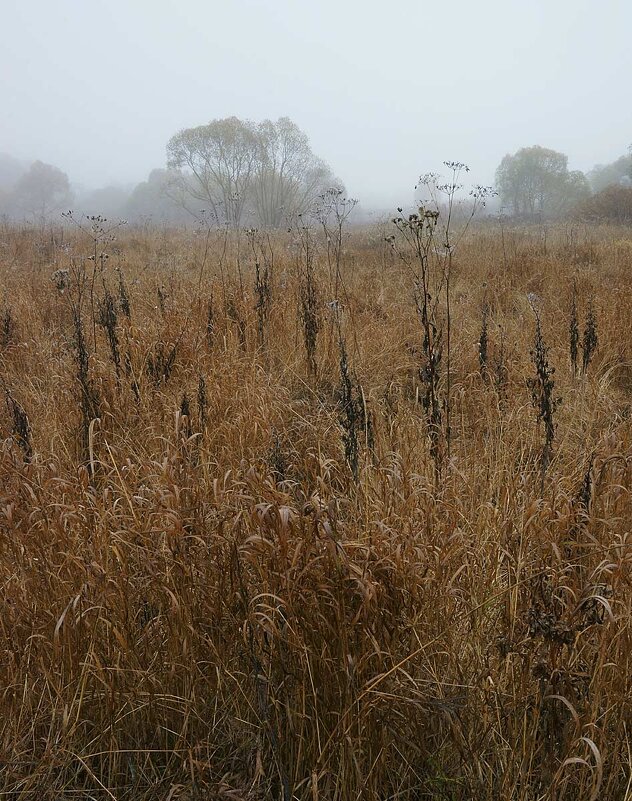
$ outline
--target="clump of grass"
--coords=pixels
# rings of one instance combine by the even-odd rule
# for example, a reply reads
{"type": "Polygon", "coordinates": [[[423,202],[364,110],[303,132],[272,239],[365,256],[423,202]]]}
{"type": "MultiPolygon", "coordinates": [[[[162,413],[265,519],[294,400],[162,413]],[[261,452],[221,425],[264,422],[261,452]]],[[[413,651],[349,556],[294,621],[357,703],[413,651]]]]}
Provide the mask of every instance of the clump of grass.
{"type": "Polygon", "coordinates": [[[285,481],[288,475],[289,466],[285,451],[279,433],[274,431],[273,442],[269,457],[269,463],[276,483],[279,484],[285,481]]]}
{"type": "Polygon", "coordinates": [[[304,267],[300,287],[300,318],[302,326],[303,336],[309,374],[314,378],[317,373],[317,340],[321,325],[319,296],[316,284],[313,260],[313,252],[311,246],[309,230],[305,230],[303,239],[304,255],[304,267]]]}
{"type": "Polygon", "coordinates": [[[246,326],[246,322],[233,298],[229,298],[226,307],[226,312],[228,317],[234,324],[237,330],[239,345],[242,351],[246,351],[247,347],[246,326]]]}
{"type": "Polygon", "coordinates": [[[578,360],[580,340],[578,315],[577,304],[577,294],[576,283],[573,282],[570,311],[569,328],[569,348],[571,368],[573,376],[577,376],[578,372],[578,360]]]}
{"type": "Polygon", "coordinates": [[[118,305],[123,315],[129,320],[131,319],[131,309],[129,297],[122,270],[118,267],[118,305]]]}
{"type": "Polygon", "coordinates": [[[254,260],[255,272],[254,292],[255,296],[255,309],[257,316],[257,339],[259,347],[263,347],[265,343],[265,336],[266,326],[272,303],[272,277],[274,257],[274,252],[269,235],[265,239],[256,229],[252,228],[246,231],[250,244],[254,260]]]}
{"type": "Polygon", "coordinates": [[[508,384],[508,375],[507,358],[505,340],[505,331],[501,328],[499,337],[500,341],[498,346],[495,350],[494,357],[494,385],[498,396],[501,401],[506,400],[508,384]]]}
{"type": "Polygon", "coordinates": [[[339,418],[343,434],[343,442],[346,461],[356,482],[359,478],[359,459],[362,440],[372,452],[374,447],[373,421],[368,411],[365,397],[361,387],[350,371],[348,355],[345,340],[340,331],[339,338],[340,400],[339,404],[340,410],[339,418]]]}
{"type": "Polygon", "coordinates": [[[587,372],[592,358],[597,348],[598,344],[597,324],[596,317],[594,310],[594,306],[591,299],[589,306],[585,326],[582,339],[582,373],[584,376],[587,372]]]}
{"type": "Polygon", "coordinates": [[[206,328],[205,326],[207,344],[209,349],[212,350],[214,342],[215,332],[215,322],[214,301],[212,291],[208,297],[206,309],[206,328]]]}
{"type": "Polygon", "coordinates": [[[163,316],[165,315],[167,310],[166,306],[167,300],[167,294],[164,286],[160,285],[156,289],[157,295],[159,308],[163,316]]]}
{"type": "Polygon", "coordinates": [[[90,444],[90,432],[93,421],[99,418],[101,401],[99,393],[90,373],[90,358],[83,325],[80,305],[72,305],[74,335],[73,339],[76,365],[76,377],[79,385],[80,395],[79,403],[82,421],[80,439],[83,461],[90,465],[90,472],[94,473],[94,462],[92,458],[90,444]]]}
{"type": "Polygon", "coordinates": [[[8,306],[4,308],[0,317],[0,350],[4,350],[16,342],[17,336],[17,325],[11,308],[8,306]]]}
{"type": "Polygon", "coordinates": [[[111,293],[106,288],[103,300],[99,302],[99,323],[106,332],[112,363],[114,364],[117,380],[121,378],[121,358],[118,334],[117,332],[118,316],[117,304],[111,293]]]}
{"type": "Polygon", "coordinates": [[[535,376],[528,379],[528,386],[531,392],[533,406],[536,410],[538,422],[542,423],[544,428],[544,441],[540,460],[543,479],[550,463],[555,432],[554,415],[561,402],[560,398],[554,398],[555,382],[554,378],[555,368],[549,365],[549,351],[544,341],[539,311],[533,307],[536,323],[534,347],[531,351],[531,356],[535,370],[535,376]]]}
{"type": "Polygon", "coordinates": [[[570,311],[569,328],[569,347],[571,366],[573,376],[577,376],[580,371],[579,357],[581,349],[581,374],[585,376],[598,345],[597,321],[592,297],[589,301],[585,325],[582,336],[580,338],[579,319],[577,305],[577,290],[575,282],[573,282],[570,311]]]}
{"type": "Polygon", "coordinates": [[[262,347],[265,342],[265,331],[267,319],[270,311],[272,297],[271,288],[271,276],[267,264],[262,268],[258,261],[255,264],[255,290],[256,302],[257,324],[257,334],[259,346],[262,347]]]}
{"type": "Polygon", "coordinates": [[[12,420],[12,434],[19,446],[23,452],[25,461],[30,461],[33,455],[31,428],[28,417],[24,409],[7,390],[6,393],[6,401],[10,416],[12,420]]]}
{"type": "Polygon", "coordinates": [[[489,344],[488,323],[489,308],[486,302],[483,305],[481,317],[481,323],[478,346],[479,368],[482,378],[487,382],[489,379],[489,361],[488,348],[489,344]]]}
{"type": "Polygon", "coordinates": [[[178,342],[174,343],[172,347],[166,352],[164,342],[160,341],[154,344],[153,352],[148,355],[146,363],[146,370],[148,374],[152,379],[155,386],[165,383],[170,379],[175,365],[178,348],[178,342]]]}
{"type": "Polygon", "coordinates": [[[198,380],[197,401],[199,426],[201,434],[203,435],[206,427],[208,408],[208,400],[206,384],[204,376],[201,373],[198,380]]]}
{"type": "Polygon", "coordinates": [[[190,401],[187,394],[183,393],[179,410],[181,419],[184,420],[184,434],[187,441],[192,435],[193,431],[192,426],[190,401]]]}

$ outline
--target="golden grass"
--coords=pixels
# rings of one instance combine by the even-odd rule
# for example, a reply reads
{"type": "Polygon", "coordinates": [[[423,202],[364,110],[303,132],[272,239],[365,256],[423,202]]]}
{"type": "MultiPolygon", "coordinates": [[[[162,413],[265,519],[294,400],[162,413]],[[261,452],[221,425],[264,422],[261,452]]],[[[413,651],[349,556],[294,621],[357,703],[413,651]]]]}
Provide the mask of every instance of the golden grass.
{"type": "Polygon", "coordinates": [[[342,325],[351,368],[366,399],[376,439],[372,453],[362,442],[358,483],[345,463],[340,418],[338,347],[324,246],[316,250],[315,273],[323,309],[315,379],[308,374],[299,312],[301,255],[290,235],[273,239],[272,298],[262,347],[258,347],[252,250],[215,235],[133,229],[108,246],[106,284],[116,296],[120,264],[130,297],[131,320],[119,313],[117,331],[124,368],[118,381],[103,327],[98,327],[95,353],[89,299],[83,295],[83,321],[99,415],[84,432],[70,302],[76,287],[58,291],[50,276],[92,252],[80,232],[56,233],[8,228],[0,230],[0,298],[15,324],[0,353],[0,382],[29,418],[34,456],[27,458],[8,406],[0,419],[0,798],[66,801],[73,799],[402,799],[630,799],[632,700],[632,496],[632,231],[617,229],[504,230],[479,226],[454,258],[452,349],[452,449],[437,485],[419,393],[419,332],[409,275],[376,229],[350,232],[342,262],[344,285],[342,325]],[[542,441],[528,387],[534,329],[527,293],[536,293],[559,397],[553,457],[542,488],[538,459],[542,441]],[[594,298],[600,345],[586,377],[572,377],[568,357],[568,316],[572,283],[576,281],[581,321],[594,298]],[[483,302],[490,306],[490,355],[498,354],[503,331],[507,384],[501,393],[479,375],[478,341],[483,302]],[[176,355],[168,379],[147,371],[160,348],[176,355]],[[206,333],[210,295],[215,316],[212,343],[206,333]],[[205,382],[206,408],[200,414],[199,377],[205,382]]]}

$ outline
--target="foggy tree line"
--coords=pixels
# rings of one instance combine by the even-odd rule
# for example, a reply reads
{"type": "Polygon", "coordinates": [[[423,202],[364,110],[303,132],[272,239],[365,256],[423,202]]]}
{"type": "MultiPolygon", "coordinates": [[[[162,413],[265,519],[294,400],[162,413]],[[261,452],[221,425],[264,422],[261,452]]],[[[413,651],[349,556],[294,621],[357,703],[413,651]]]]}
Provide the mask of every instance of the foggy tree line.
{"type": "Polygon", "coordinates": [[[520,149],[514,154],[508,154],[502,159],[495,176],[501,211],[514,218],[525,220],[553,220],[568,216],[591,217],[619,222],[632,221],[632,146],[626,156],[622,156],[610,165],[598,165],[586,175],[582,171],[569,171],[567,155],[538,145],[520,149]]]}
{"type": "Polygon", "coordinates": [[[149,217],[161,222],[186,223],[191,217],[165,194],[170,178],[167,169],[154,169],[146,180],[135,186],[108,186],[89,191],[72,186],[66,173],[52,165],[37,161],[27,166],[5,154],[0,154],[0,217],[10,220],[40,223],[59,219],[61,213],[71,208],[90,214],[97,214],[139,221],[149,217]]]}
{"type": "Polygon", "coordinates": [[[534,218],[538,216],[549,218],[563,215],[591,194],[589,181],[581,171],[568,171],[568,160],[566,155],[544,147],[535,146],[519,150],[516,154],[504,156],[496,172],[496,185],[503,206],[513,216],[524,218],[534,218]]]}
{"type": "MultiPolygon", "coordinates": [[[[37,161],[26,167],[8,155],[0,154],[0,215],[10,219],[42,222],[57,218],[61,212],[72,207],[85,213],[176,224],[188,223],[202,216],[212,224],[233,226],[252,225],[263,228],[280,228],[297,215],[306,212],[323,193],[332,188],[344,189],[327,164],[312,151],[307,135],[287,117],[257,123],[232,117],[179,131],[168,141],[166,167],[153,170],[145,181],[130,187],[105,187],[88,192],[73,188],[67,175],[57,167],[37,161]]],[[[574,215],[624,222],[632,220],[632,149],[610,164],[596,166],[586,174],[568,169],[567,155],[548,148],[533,145],[504,156],[496,171],[497,210],[518,220],[552,220],[574,215]]]]}
{"type": "Polygon", "coordinates": [[[38,161],[22,172],[11,158],[0,159],[0,212],[12,217],[40,221],[47,220],[76,203],[89,213],[125,216],[137,220],[145,217],[173,223],[189,222],[203,215],[211,222],[235,227],[249,223],[264,228],[279,228],[293,217],[306,211],[320,195],[332,188],[344,189],[324,161],[313,153],[307,135],[287,117],[255,123],[232,117],[212,121],[206,125],[181,130],[170,139],[167,146],[167,168],[153,170],[146,181],[129,190],[109,186],[80,196],[72,190],[67,175],[56,167],[38,161]],[[13,178],[3,184],[3,173],[13,178]]]}

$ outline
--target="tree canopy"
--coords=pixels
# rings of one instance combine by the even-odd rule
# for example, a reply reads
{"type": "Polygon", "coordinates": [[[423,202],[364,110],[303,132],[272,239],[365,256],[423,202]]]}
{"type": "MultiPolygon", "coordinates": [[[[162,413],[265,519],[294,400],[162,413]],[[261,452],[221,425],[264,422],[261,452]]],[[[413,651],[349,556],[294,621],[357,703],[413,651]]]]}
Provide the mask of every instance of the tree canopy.
{"type": "Polygon", "coordinates": [[[131,221],[148,220],[174,224],[185,223],[192,219],[190,214],[183,205],[175,200],[171,191],[175,184],[175,191],[179,192],[177,177],[168,170],[162,169],[153,169],[149,175],[146,181],[139,183],[131,193],[124,208],[125,217],[131,221]]]}
{"type": "Polygon", "coordinates": [[[167,146],[168,166],[180,176],[181,199],[193,198],[203,203],[218,221],[237,226],[251,220],[262,227],[279,227],[288,216],[304,211],[318,195],[333,185],[341,185],[334,178],[328,166],[312,152],[307,136],[286,116],[275,121],[265,120],[258,124],[232,117],[212,121],[206,125],[185,129],[172,137],[167,146]]]}
{"type": "Polygon", "coordinates": [[[589,221],[628,224],[632,223],[632,187],[619,184],[614,184],[608,186],[588,199],[578,204],[574,212],[576,217],[589,221]]]}
{"type": "Polygon", "coordinates": [[[557,151],[539,146],[519,149],[515,154],[505,156],[496,171],[496,183],[501,202],[512,215],[528,219],[560,217],[591,193],[585,174],[579,171],[569,171],[567,155],[557,151]]]}
{"type": "Polygon", "coordinates": [[[59,211],[71,203],[73,196],[67,175],[58,168],[40,161],[35,161],[30,167],[19,179],[10,193],[7,199],[8,206],[15,212],[30,217],[39,222],[45,221],[55,212],[59,211]]]}
{"type": "Polygon", "coordinates": [[[589,181],[594,192],[599,192],[608,187],[619,184],[626,186],[632,185],[632,144],[628,149],[628,153],[620,157],[611,163],[604,165],[596,165],[588,174],[589,181]]]}

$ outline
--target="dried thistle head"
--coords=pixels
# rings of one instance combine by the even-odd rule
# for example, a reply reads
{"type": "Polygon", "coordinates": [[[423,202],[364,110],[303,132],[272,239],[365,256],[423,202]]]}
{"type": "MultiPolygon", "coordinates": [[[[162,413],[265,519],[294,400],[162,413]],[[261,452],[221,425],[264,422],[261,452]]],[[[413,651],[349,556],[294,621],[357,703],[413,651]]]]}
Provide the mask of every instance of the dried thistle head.
{"type": "Polygon", "coordinates": [[[70,277],[68,269],[57,269],[51,276],[53,282],[57,290],[62,294],[63,294],[70,284],[70,277]]]}

